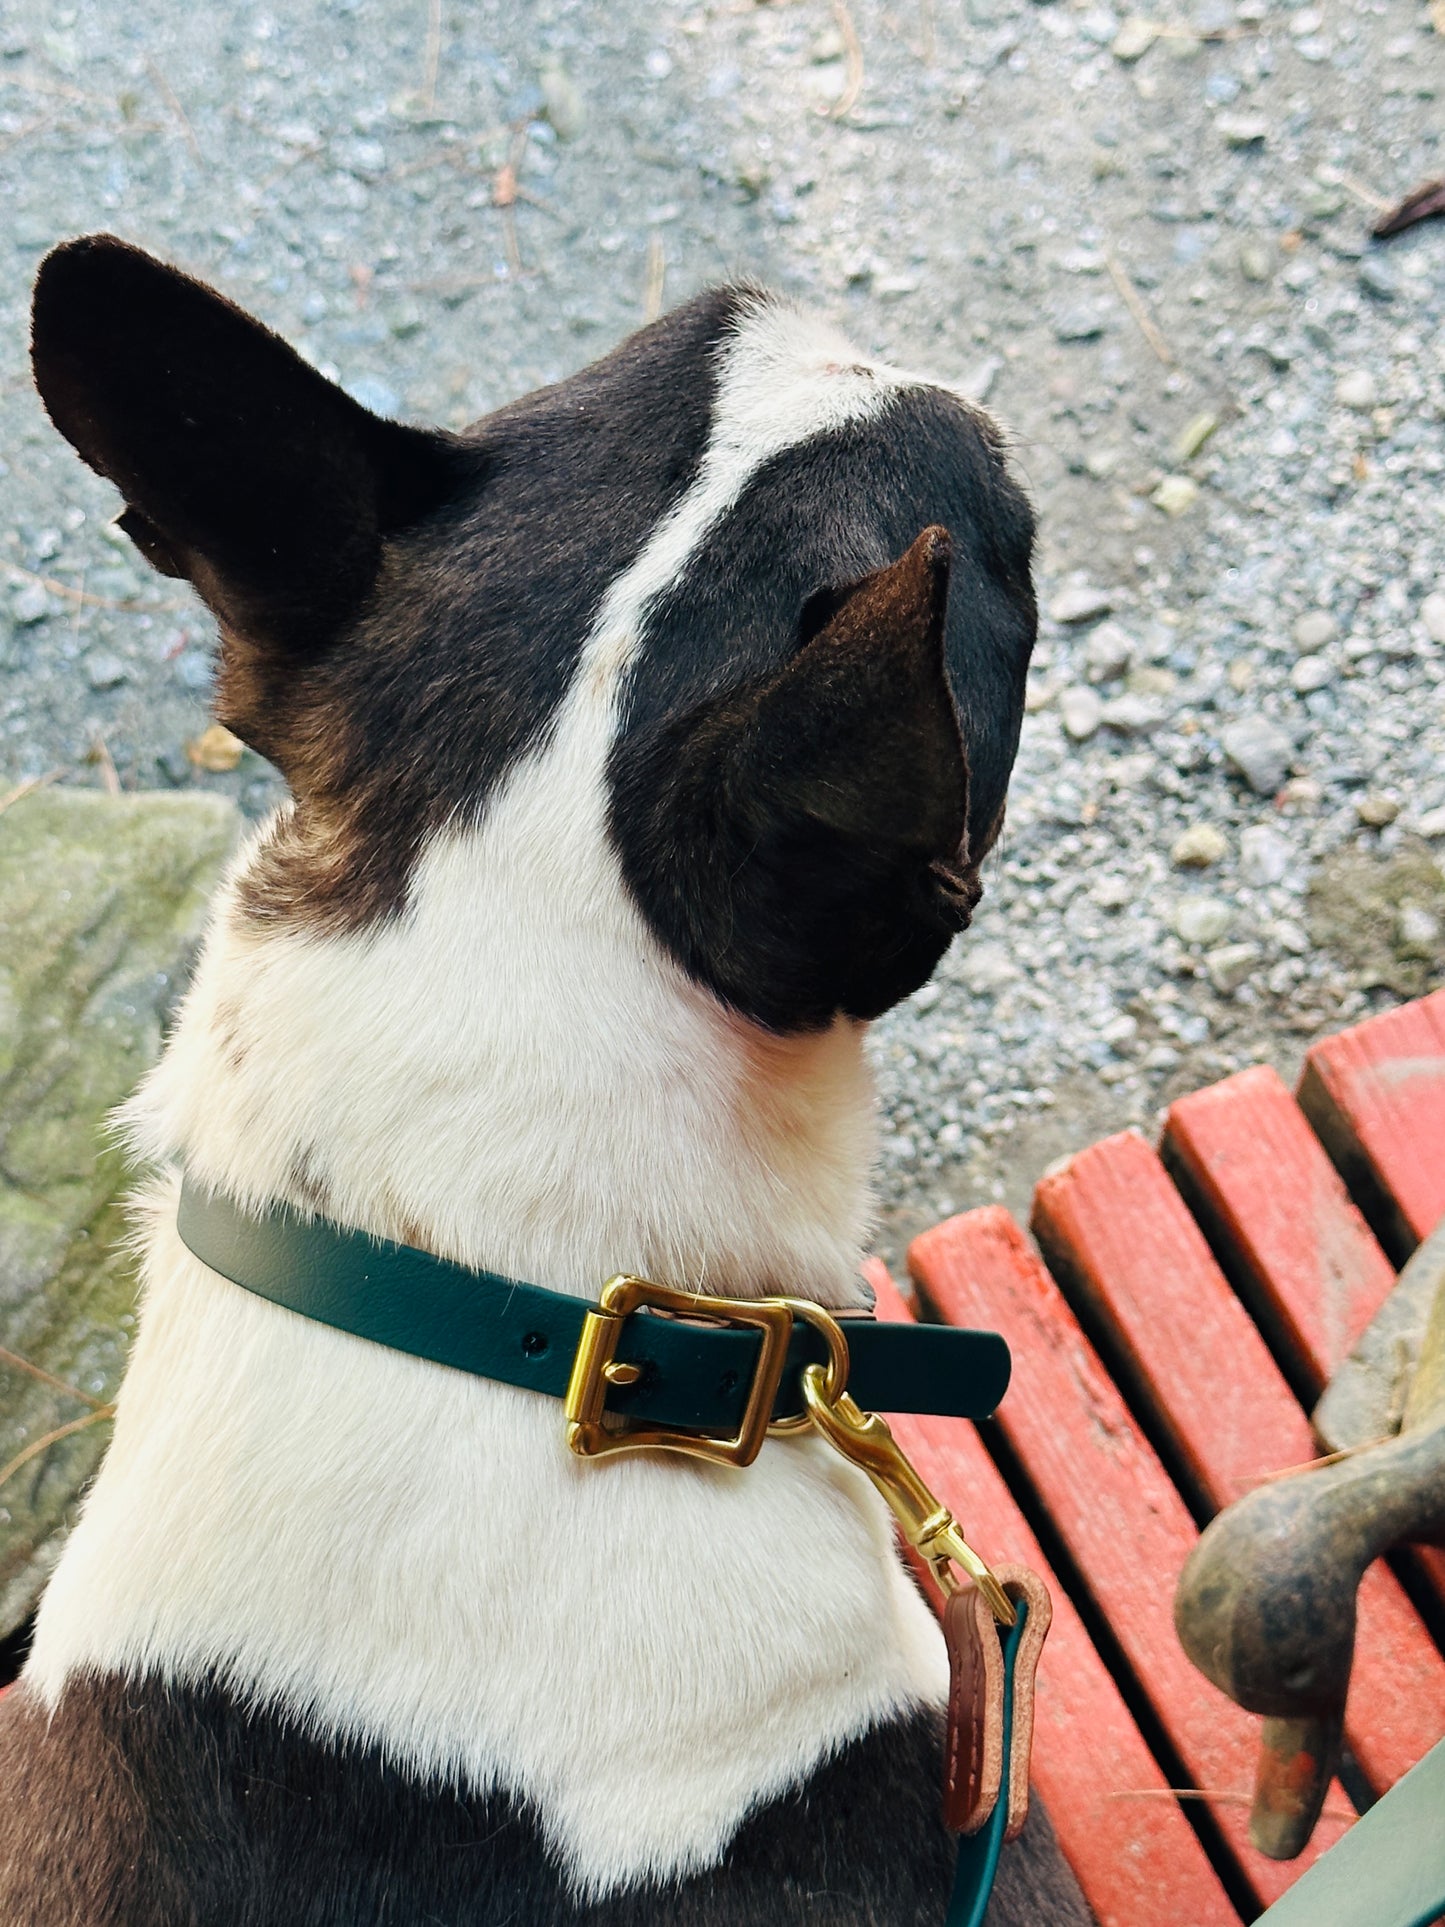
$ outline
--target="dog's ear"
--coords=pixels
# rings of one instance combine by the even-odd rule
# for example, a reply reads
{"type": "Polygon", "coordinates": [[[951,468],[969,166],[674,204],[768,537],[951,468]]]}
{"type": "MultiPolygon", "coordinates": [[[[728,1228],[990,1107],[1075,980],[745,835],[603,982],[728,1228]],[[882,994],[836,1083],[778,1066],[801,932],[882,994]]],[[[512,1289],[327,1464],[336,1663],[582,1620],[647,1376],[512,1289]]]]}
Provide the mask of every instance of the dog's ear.
{"type": "Polygon", "coordinates": [[[368,593],[378,570],[383,535],[420,517],[449,492],[459,459],[451,438],[376,418],[313,369],[284,342],[212,289],[111,236],[97,235],[65,244],[45,258],[34,293],[32,358],[37,386],[52,420],[90,467],[117,484],[127,502],[119,523],[155,568],[192,581],[227,630],[266,652],[303,657],[321,650],[368,593]]]}
{"type": "Polygon", "coordinates": [[[954,933],[966,926],[981,889],[966,844],[969,773],[943,654],[951,552],[947,531],[931,527],[898,562],[809,604],[798,654],[769,681],[671,731],[615,770],[615,828],[630,885],[683,965],[731,1004],[773,1030],[824,1027],[839,1011],[863,1019],[878,1015],[926,980],[954,933]]]}

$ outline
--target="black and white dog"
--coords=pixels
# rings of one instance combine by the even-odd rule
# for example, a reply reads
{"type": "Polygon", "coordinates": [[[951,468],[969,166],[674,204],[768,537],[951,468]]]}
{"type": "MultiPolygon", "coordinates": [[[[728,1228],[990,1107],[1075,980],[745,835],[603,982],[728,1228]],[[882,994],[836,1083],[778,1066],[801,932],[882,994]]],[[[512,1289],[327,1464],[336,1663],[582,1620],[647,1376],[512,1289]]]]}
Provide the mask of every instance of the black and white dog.
{"type": "MultiPolygon", "coordinates": [[[[220,621],[219,716],[285,773],[294,799],[238,857],[170,1048],[128,1114],[142,1151],[255,1208],[274,1202],[588,1298],[616,1270],[737,1297],[781,1291],[856,1310],[873,1138],[864,1025],[925,980],[977,897],[976,864],[1001,818],[1034,629],[1030,515],[989,421],[947,389],[867,359],[783,300],[737,288],[701,296],[574,377],[453,436],[376,420],[220,296],[108,236],[62,247],[42,266],[34,309],[35,376],[55,425],[126,497],[123,526],[156,568],[191,579],[220,621]]],[[[568,1454],[556,1402],[404,1356],[285,1312],[207,1271],[178,1240],[174,1174],[145,1203],[145,1305],[108,1455],[44,1602],[24,1678],[0,1708],[0,1918],[7,1927],[625,1927],[938,1927],[953,1855],[937,1814],[944,1649],[871,1486],[816,1439],[769,1447],[748,1472],[647,1455],[590,1466],[568,1454]]],[[[1088,1918],[1041,1817],[1007,1856],[991,1920],[1055,1927],[1088,1918]]]]}

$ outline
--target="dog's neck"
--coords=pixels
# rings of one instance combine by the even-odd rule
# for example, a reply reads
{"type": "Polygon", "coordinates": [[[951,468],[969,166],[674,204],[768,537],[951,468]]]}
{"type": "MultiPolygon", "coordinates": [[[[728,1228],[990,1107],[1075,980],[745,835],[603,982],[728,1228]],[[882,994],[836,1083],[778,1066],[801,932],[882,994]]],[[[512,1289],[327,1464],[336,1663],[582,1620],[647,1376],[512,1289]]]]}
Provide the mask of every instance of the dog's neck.
{"type": "Polygon", "coordinates": [[[130,1113],[143,1147],[255,1206],[279,1199],[394,1239],[547,1286],[589,1294],[611,1273],[628,1269],[669,1284],[742,1296],[783,1289],[839,1305],[859,1303],[857,1266],[867,1221],[873,1099],[860,1026],[841,1019],[823,1034],[780,1040],[729,1013],[665,957],[626,896],[604,831],[600,773],[580,771],[566,718],[558,741],[519,768],[478,827],[446,836],[423,854],[405,915],[362,936],[308,936],[250,924],[228,890],[170,1051],[130,1113]]]}

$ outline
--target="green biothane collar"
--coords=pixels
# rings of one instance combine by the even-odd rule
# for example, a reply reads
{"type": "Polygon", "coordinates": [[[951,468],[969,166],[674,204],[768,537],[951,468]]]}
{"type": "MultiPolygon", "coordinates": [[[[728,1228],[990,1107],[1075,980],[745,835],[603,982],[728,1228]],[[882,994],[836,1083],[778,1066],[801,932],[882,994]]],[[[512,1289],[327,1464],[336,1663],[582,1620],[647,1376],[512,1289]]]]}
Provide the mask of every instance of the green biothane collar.
{"type": "MultiPolygon", "coordinates": [[[[320,1219],[304,1219],[281,1207],[256,1215],[187,1179],[182,1189],[177,1225],[183,1242],[205,1266],[245,1289],[312,1320],[401,1352],[558,1399],[565,1396],[589,1304],[585,1299],[463,1266],[320,1219]]],[[[629,1316],[615,1353],[618,1363],[640,1368],[635,1383],[613,1385],[607,1393],[607,1412],[637,1422],[722,1435],[734,1432],[744,1417],[762,1340],[759,1330],[685,1323],[642,1308],[629,1316]]],[[[1008,1386],[1010,1350],[998,1334],[954,1328],[849,1319],[846,1326],[851,1363],[848,1390],[865,1411],[941,1414],[980,1420],[992,1414],[1008,1386]]],[[[773,1414],[777,1419],[797,1415],[805,1408],[798,1379],[805,1364],[825,1362],[824,1340],[811,1326],[795,1324],[773,1414]]]]}

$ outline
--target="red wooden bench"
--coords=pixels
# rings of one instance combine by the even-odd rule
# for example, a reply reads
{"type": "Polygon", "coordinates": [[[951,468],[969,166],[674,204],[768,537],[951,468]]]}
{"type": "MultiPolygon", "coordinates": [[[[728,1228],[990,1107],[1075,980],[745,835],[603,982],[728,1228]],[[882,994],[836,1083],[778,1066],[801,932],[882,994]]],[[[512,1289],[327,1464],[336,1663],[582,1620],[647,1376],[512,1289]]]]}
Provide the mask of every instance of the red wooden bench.
{"type": "MultiPolygon", "coordinates": [[[[1296,1099],[1267,1066],[1245,1071],[1172,1106],[1159,1152],[1131,1131],[1085,1149],[1041,1180],[1030,1219],[1037,1246],[1000,1206],[965,1212],[915,1239],[908,1257],[922,1315],[1002,1330],[1015,1351],[1014,1381],[997,1419],[982,1431],[959,1421],[897,1417],[894,1429],[989,1559],[1021,1558],[1044,1571],[1059,1603],[1040,1687],[1034,1779],[1094,1911],[1110,1927],[1177,1927],[1254,1917],[1346,1830],[1355,1808],[1337,1783],[1306,1855],[1284,1864],[1257,1854],[1246,1834],[1260,1723],[1233,1706],[1187,1662],[1172,1626],[1173,1585],[1202,1523],[1255,1482],[1315,1456],[1307,1409],[1389,1292],[1397,1266],[1445,1213],[1445,990],[1324,1041],[1310,1052],[1296,1099]]],[[[1357,1795],[1378,1796],[1445,1735],[1445,1659],[1390,1570],[1380,1562],[1365,1577],[1346,1731],[1357,1795]]],[[[873,1267],[881,1316],[913,1316],[881,1266],[873,1267]]],[[[1445,1588],[1445,1557],[1426,1567],[1445,1588]]]]}

